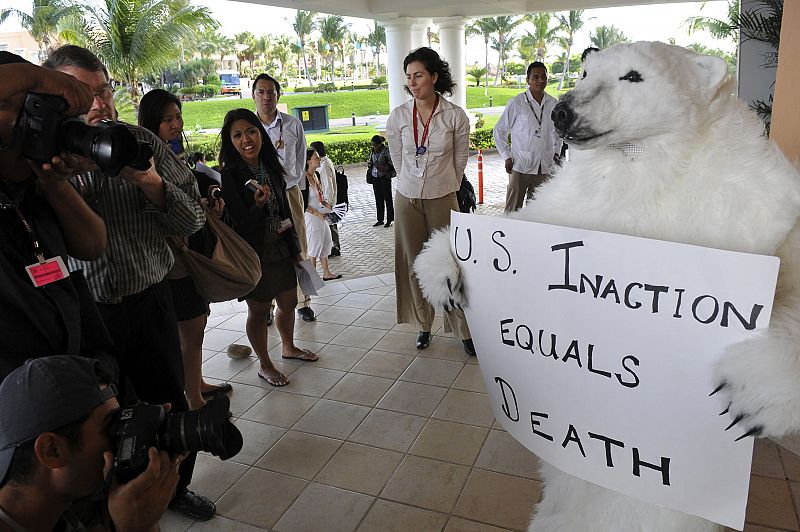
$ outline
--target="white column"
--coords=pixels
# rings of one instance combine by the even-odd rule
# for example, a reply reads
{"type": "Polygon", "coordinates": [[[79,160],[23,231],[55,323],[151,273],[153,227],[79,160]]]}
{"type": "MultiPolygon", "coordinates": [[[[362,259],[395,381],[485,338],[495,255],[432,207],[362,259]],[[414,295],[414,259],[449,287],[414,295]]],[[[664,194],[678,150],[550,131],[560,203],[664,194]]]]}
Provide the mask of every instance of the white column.
{"type": "Polygon", "coordinates": [[[416,20],[411,29],[412,33],[412,49],[414,49],[428,45],[427,40],[427,29],[431,24],[431,20],[420,19],[416,20]]]}
{"type": "Polygon", "coordinates": [[[449,63],[450,71],[456,86],[449,100],[466,110],[466,92],[465,37],[465,29],[466,17],[455,17],[437,18],[433,20],[439,27],[441,57],[449,63]]]}
{"type": "Polygon", "coordinates": [[[391,110],[407,101],[411,98],[404,90],[405,82],[405,74],[403,70],[403,61],[410,51],[415,48],[412,34],[419,24],[418,19],[403,17],[401,18],[377,22],[386,29],[387,53],[388,57],[386,62],[387,74],[387,80],[389,91],[389,104],[391,110]]]}

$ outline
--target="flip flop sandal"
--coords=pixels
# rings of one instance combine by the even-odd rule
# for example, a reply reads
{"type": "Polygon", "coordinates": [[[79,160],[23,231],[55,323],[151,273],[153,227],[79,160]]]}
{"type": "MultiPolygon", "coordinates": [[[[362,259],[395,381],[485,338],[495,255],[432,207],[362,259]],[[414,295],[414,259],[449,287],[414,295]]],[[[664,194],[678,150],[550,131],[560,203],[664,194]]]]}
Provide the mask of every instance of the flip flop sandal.
{"type": "Polygon", "coordinates": [[[335,275],[337,276],[327,278],[323,277],[323,281],[329,281],[336,280],[342,278],[342,274],[335,275]]]}
{"type": "Polygon", "coordinates": [[[221,384],[210,390],[201,393],[201,395],[204,399],[208,399],[220,394],[224,394],[232,391],[233,389],[232,385],[226,382],[221,384]]]}
{"type": "Polygon", "coordinates": [[[306,349],[302,349],[302,356],[282,356],[283,359],[298,360],[313,362],[318,360],[318,356],[310,350],[306,349]]]}
{"type": "Polygon", "coordinates": [[[258,373],[258,377],[264,380],[269,384],[275,387],[280,387],[288,385],[290,382],[286,376],[280,373],[280,377],[268,377],[264,375],[259,371],[258,373]]]}

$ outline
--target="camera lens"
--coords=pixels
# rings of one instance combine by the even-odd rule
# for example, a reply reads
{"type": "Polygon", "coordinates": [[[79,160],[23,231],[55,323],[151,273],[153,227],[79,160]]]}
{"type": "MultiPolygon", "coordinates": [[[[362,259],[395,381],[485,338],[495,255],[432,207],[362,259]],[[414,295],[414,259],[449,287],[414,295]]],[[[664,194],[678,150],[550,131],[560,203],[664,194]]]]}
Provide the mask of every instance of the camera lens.
{"type": "Polygon", "coordinates": [[[243,438],[237,427],[231,423],[229,416],[230,399],[225,395],[218,395],[200,410],[181,413],[168,414],[158,433],[158,447],[173,454],[206,451],[224,460],[236,455],[241,449],[243,445],[243,438]]]}
{"type": "Polygon", "coordinates": [[[123,167],[136,160],[140,150],[138,141],[124,124],[103,121],[94,126],[87,125],[82,120],[75,118],[61,120],[59,134],[60,149],[87,157],[95,161],[105,175],[116,176],[123,167]]]}

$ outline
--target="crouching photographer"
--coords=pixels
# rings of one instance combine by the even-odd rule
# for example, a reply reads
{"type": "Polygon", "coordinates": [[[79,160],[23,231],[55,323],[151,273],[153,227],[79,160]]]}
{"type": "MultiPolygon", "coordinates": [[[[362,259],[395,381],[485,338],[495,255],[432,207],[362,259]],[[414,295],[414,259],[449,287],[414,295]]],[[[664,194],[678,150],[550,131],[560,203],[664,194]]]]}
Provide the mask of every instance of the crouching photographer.
{"type": "Polygon", "coordinates": [[[169,405],[159,406],[142,404],[122,411],[116,397],[116,388],[110,384],[99,362],[80,356],[50,356],[30,360],[9,375],[0,386],[0,531],[50,531],[62,523],[66,530],[82,530],[85,523],[91,522],[92,529],[113,529],[119,532],[157,530],[159,521],[173,496],[179,480],[178,466],[188,451],[206,450],[225,459],[238,453],[242,446],[242,436],[228,418],[229,399],[225,396],[217,397],[199,412],[168,414],[169,405]],[[78,517],[70,507],[74,500],[92,495],[108,504],[95,505],[95,515],[78,517]]]}

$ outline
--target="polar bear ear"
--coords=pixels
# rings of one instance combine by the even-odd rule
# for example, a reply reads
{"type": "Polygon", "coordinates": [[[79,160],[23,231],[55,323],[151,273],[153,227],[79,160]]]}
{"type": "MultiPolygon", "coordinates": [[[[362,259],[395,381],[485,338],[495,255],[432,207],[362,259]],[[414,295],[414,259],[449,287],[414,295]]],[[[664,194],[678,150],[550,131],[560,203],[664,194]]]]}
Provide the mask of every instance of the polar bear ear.
{"type": "Polygon", "coordinates": [[[703,55],[698,55],[691,59],[700,86],[707,89],[715,90],[720,86],[727,76],[728,70],[728,66],[724,59],[718,57],[703,55]]]}

